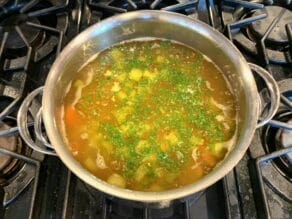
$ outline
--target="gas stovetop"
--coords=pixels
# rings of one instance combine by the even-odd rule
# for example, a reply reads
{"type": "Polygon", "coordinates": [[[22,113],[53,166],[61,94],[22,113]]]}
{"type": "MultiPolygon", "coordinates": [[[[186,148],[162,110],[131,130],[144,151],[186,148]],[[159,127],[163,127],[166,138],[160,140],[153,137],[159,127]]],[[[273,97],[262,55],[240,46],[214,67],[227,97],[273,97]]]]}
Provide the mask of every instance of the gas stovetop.
{"type": "MultiPolygon", "coordinates": [[[[23,1],[3,0],[0,4],[0,153],[0,199],[2,203],[0,210],[0,218],[167,218],[291,218],[292,212],[292,110],[292,2],[288,0],[259,0],[255,1],[233,0],[102,0],[75,1],[39,0],[23,1]],[[160,209],[138,206],[130,202],[118,201],[88,186],[72,174],[57,157],[45,155],[29,147],[19,134],[16,119],[19,107],[27,95],[35,89],[43,85],[52,64],[60,51],[73,37],[89,26],[113,15],[141,9],[162,10],[177,12],[204,22],[221,32],[237,46],[249,62],[262,66],[277,80],[281,95],[281,105],[273,119],[269,124],[257,130],[249,149],[237,166],[224,178],[204,191],[197,193],[166,208],[160,209]]],[[[34,142],[40,141],[33,128],[34,120],[40,107],[40,99],[36,98],[29,109],[27,126],[31,128],[29,134],[34,142]]],[[[263,106],[269,105],[269,95],[260,79],[256,78],[263,106]]]]}

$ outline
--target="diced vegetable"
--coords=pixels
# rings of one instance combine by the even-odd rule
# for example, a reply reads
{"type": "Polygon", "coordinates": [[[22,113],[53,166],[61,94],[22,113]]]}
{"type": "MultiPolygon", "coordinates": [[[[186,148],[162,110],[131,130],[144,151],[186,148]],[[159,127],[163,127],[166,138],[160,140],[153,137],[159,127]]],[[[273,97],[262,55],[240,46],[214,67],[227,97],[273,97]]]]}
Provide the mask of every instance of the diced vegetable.
{"type": "Polygon", "coordinates": [[[124,178],[120,175],[116,173],[113,174],[109,177],[107,181],[108,183],[119,187],[124,188],[126,187],[126,182],[124,178]]]}
{"type": "Polygon", "coordinates": [[[224,144],[221,142],[217,143],[215,143],[213,149],[213,150],[215,154],[220,153],[220,151],[224,148],[224,144]]]}
{"type": "Polygon", "coordinates": [[[126,93],[122,91],[119,91],[118,93],[118,97],[121,99],[123,99],[127,97],[126,93]]]}
{"type": "Polygon", "coordinates": [[[147,167],[143,164],[141,165],[137,168],[137,169],[135,173],[134,179],[136,180],[134,181],[140,182],[141,182],[141,181],[146,175],[148,171],[147,167]]]}
{"type": "Polygon", "coordinates": [[[193,145],[204,144],[204,139],[202,138],[200,138],[196,136],[192,136],[190,140],[190,141],[192,144],[193,145]]]}
{"type": "Polygon", "coordinates": [[[167,174],[167,170],[166,172],[165,168],[159,167],[155,169],[155,172],[156,176],[160,177],[160,178],[166,175],[167,174]]]}
{"type": "Polygon", "coordinates": [[[225,120],[224,116],[220,115],[217,115],[216,118],[217,121],[220,122],[224,121],[225,120]]]}
{"type": "Polygon", "coordinates": [[[178,139],[178,138],[173,130],[172,133],[171,131],[168,135],[167,134],[165,138],[172,144],[173,144],[177,143],[178,139]]]}
{"type": "Polygon", "coordinates": [[[91,171],[94,172],[98,169],[97,168],[96,164],[92,158],[86,158],[84,162],[85,167],[91,171]]]}
{"type": "Polygon", "coordinates": [[[83,81],[79,80],[77,80],[75,81],[73,86],[77,88],[79,88],[83,86],[84,85],[83,81]]]}
{"type": "Polygon", "coordinates": [[[159,55],[157,57],[157,62],[162,63],[166,60],[165,59],[163,56],[159,55]]]}
{"type": "Polygon", "coordinates": [[[169,148],[169,144],[166,142],[164,141],[160,143],[160,147],[163,152],[166,152],[169,148]]]}
{"type": "Polygon", "coordinates": [[[200,152],[200,156],[203,161],[210,167],[213,168],[215,166],[217,162],[215,157],[211,154],[212,153],[204,150],[200,152]]]}
{"type": "Polygon", "coordinates": [[[111,54],[112,56],[116,61],[122,58],[123,55],[121,51],[117,49],[113,48],[115,49],[112,49],[111,54]]]}
{"type": "Polygon", "coordinates": [[[100,148],[99,147],[99,145],[103,139],[103,137],[101,133],[95,133],[91,131],[89,132],[88,133],[89,137],[88,138],[89,144],[88,142],[89,147],[96,149],[100,148]]]}
{"type": "Polygon", "coordinates": [[[115,112],[115,116],[119,124],[121,124],[124,120],[125,122],[126,117],[129,115],[131,111],[131,107],[126,106],[124,107],[119,110],[115,112]]]}
{"type": "Polygon", "coordinates": [[[120,91],[121,88],[118,82],[114,82],[114,84],[111,89],[112,92],[116,92],[120,91]]]}
{"type": "Polygon", "coordinates": [[[142,75],[142,71],[139,69],[134,68],[134,70],[133,68],[129,74],[129,77],[131,80],[138,81],[141,79],[142,75]]]}
{"type": "Polygon", "coordinates": [[[88,139],[88,133],[82,133],[80,136],[81,139],[83,140],[88,139]]]}
{"type": "Polygon", "coordinates": [[[143,75],[146,79],[147,78],[151,80],[155,78],[156,76],[156,74],[147,70],[145,71],[144,71],[143,75]]]}
{"type": "Polygon", "coordinates": [[[75,127],[81,125],[82,123],[82,119],[81,115],[77,112],[73,106],[70,105],[66,107],[65,112],[65,121],[66,123],[71,125],[71,127],[75,127]]]}
{"type": "Polygon", "coordinates": [[[136,96],[137,92],[134,90],[132,91],[131,92],[129,96],[130,97],[132,98],[136,96]]]}
{"type": "Polygon", "coordinates": [[[216,158],[221,159],[222,159],[228,150],[228,146],[224,145],[229,143],[225,142],[227,143],[219,142],[217,143],[215,143],[211,148],[211,150],[214,156],[216,156],[216,158]]]}
{"type": "Polygon", "coordinates": [[[112,72],[113,71],[107,70],[104,75],[107,77],[108,77],[112,76],[112,72]]]}
{"type": "Polygon", "coordinates": [[[114,151],[113,145],[110,143],[106,141],[102,141],[101,144],[102,148],[104,148],[107,152],[108,154],[112,154],[114,151]]]}
{"type": "Polygon", "coordinates": [[[122,82],[123,81],[126,79],[126,74],[124,73],[122,73],[117,76],[118,81],[122,82]]]}
{"type": "Polygon", "coordinates": [[[157,159],[157,158],[156,154],[152,154],[154,153],[150,154],[143,158],[142,162],[149,163],[155,163],[157,159]]]}
{"type": "Polygon", "coordinates": [[[145,149],[150,147],[149,142],[145,140],[140,140],[135,148],[135,151],[138,153],[142,153],[145,149]]]}

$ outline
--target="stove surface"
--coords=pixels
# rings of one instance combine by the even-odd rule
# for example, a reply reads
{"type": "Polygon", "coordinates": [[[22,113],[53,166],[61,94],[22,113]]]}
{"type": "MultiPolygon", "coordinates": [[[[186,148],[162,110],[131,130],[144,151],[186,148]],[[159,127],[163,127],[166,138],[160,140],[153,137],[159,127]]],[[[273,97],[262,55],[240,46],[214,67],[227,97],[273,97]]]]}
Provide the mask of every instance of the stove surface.
{"type": "MultiPolygon", "coordinates": [[[[79,0],[9,1],[11,0],[0,1],[0,148],[0,199],[3,203],[0,208],[0,218],[168,218],[292,218],[292,145],[291,141],[292,95],[292,2],[283,0],[273,1],[260,0],[256,1],[232,0],[91,0],[85,1],[79,0]],[[161,209],[140,206],[108,196],[88,186],[72,174],[57,157],[44,155],[28,147],[19,135],[16,120],[18,109],[23,100],[30,92],[44,84],[50,68],[61,49],[75,36],[91,25],[115,14],[141,9],[164,10],[176,12],[203,21],[221,32],[233,42],[249,61],[265,68],[277,80],[281,94],[281,106],[272,121],[262,128],[258,129],[248,151],[235,168],[221,180],[201,193],[197,193],[169,207],[161,209]]],[[[28,126],[30,136],[35,142],[39,141],[31,127],[40,107],[40,98],[36,98],[29,109],[28,126]]],[[[256,77],[263,107],[269,104],[269,96],[261,79],[256,77]]]]}

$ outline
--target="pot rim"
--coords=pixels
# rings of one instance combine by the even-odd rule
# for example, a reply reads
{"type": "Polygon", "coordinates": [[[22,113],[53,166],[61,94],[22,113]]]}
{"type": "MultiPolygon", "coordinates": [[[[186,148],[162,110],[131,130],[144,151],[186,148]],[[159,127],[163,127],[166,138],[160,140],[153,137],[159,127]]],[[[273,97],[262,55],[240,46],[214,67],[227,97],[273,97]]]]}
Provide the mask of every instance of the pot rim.
{"type": "Polygon", "coordinates": [[[95,188],[110,195],[129,200],[144,202],[168,202],[168,201],[181,198],[202,190],[210,186],[226,175],[241,160],[251,141],[255,131],[257,121],[258,109],[256,103],[247,103],[250,111],[243,127],[246,131],[240,136],[235,147],[230,152],[226,158],[209,173],[194,183],[175,189],[159,192],[148,192],[136,191],[120,188],[109,184],[93,175],[80,164],[73,156],[63,141],[59,133],[54,117],[55,112],[51,104],[52,97],[51,93],[54,89],[55,85],[59,79],[60,73],[59,69],[62,69],[63,64],[73,51],[80,47],[81,45],[101,32],[106,31],[124,22],[131,22],[131,20],[137,20],[158,19],[170,22],[174,20],[181,25],[186,26],[194,31],[198,31],[205,36],[211,37],[218,42],[218,46],[223,46],[237,56],[237,64],[242,71],[241,79],[245,88],[245,95],[253,100],[257,99],[257,91],[254,79],[250,69],[245,59],[233,44],[218,31],[200,21],[195,20],[183,15],[171,12],[147,10],[139,10],[141,11],[129,12],[111,17],[93,25],[82,32],[69,42],[56,59],[51,68],[45,84],[42,103],[44,124],[49,138],[56,152],[64,164],[76,175],[85,182],[95,188]]]}

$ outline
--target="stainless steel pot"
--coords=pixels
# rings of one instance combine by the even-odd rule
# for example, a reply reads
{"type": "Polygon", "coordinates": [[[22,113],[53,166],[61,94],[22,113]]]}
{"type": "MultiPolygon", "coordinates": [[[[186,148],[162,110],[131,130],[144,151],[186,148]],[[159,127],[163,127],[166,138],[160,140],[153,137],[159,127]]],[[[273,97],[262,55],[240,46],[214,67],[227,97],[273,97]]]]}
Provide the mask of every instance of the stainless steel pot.
{"type": "MultiPolygon", "coordinates": [[[[202,190],[216,182],[224,176],[237,164],[244,154],[250,143],[257,126],[264,125],[275,113],[279,105],[280,95],[276,83],[270,75],[263,69],[254,65],[249,65],[238,50],[233,46],[231,42],[220,33],[205,24],[180,14],[158,11],[138,11],[115,16],[98,23],[85,30],[69,43],[57,58],[52,67],[44,87],[42,105],[43,113],[39,112],[36,119],[35,128],[38,140],[46,142],[41,134],[40,127],[42,115],[47,134],[57,154],[66,166],[82,180],[97,189],[116,197],[130,200],[150,203],[152,202],[167,203],[172,200],[184,197],[202,190]],[[243,119],[240,124],[239,138],[233,148],[223,161],[211,172],[201,179],[189,185],[180,188],[162,192],[139,192],[120,188],[110,185],[94,176],[79,164],[74,158],[64,142],[59,132],[61,119],[58,112],[64,96],[66,92],[65,89],[79,68],[95,54],[104,49],[114,44],[127,40],[143,37],[151,37],[168,39],[177,41],[196,49],[211,59],[221,70],[228,80],[235,95],[240,101],[239,112],[243,119]],[[259,111],[259,101],[257,89],[251,69],[255,70],[263,77],[270,92],[272,102],[271,107],[266,117],[257,124],[259,111]]],[[[39,88],[30,94],[23,103],[18,113],[18,124],[20,128],[20,133],[29,146],[37,150],[49,154],[54,154],[53,150],[48,150],[49,143],[41,144],[30,139],[27,127],[27,110],[31,101],[43,88],[39,88]]]]}

